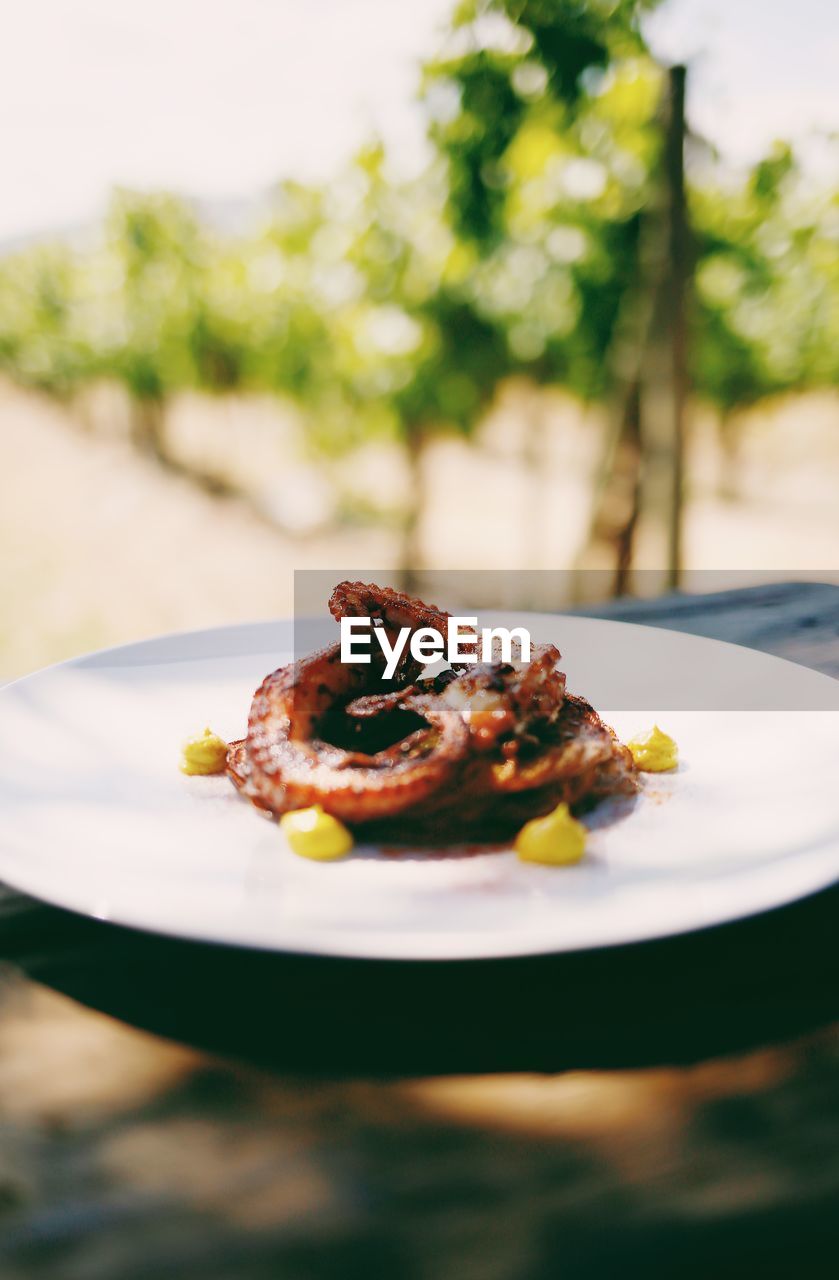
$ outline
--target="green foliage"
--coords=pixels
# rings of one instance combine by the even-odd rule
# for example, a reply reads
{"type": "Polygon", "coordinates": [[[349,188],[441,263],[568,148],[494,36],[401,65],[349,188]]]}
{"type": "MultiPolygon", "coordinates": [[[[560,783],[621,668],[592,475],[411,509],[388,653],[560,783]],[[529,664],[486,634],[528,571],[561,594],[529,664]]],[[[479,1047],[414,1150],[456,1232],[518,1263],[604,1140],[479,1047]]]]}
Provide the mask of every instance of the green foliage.
{"type": "Polygon", "coordinates": [[[839,278],[839,206],[836,195],[814,191],[813,180],[801,174],[790,147],[779,143],[752,171],[747,181],[734,188],[711,184],[692,191],[691,208],[697,256],[694,319],[691,351],[695,384],[700,393],[726,414],[768,396],[838,382],[839,364],[836,355],[837,319],[836,285],[839,278]]]}
{"type": "Polygon", "coordinates": [[[61,395],[69,393],[91,370],[93,355],[84,335],[83,315],[85,307],[86,275],[83,264],[72,250],[62,245],[40,245],[0,261],[0,367],[23,383],[61,395]]]}
{"type": "Polygon", "coordinates": [[[322,193],[287,185],[279,189],[273,215],[249,252],[264,263],[273,285],[267,292],[261,320],[253,329],[253,367],[256,381],[293,397],[307,410],[311,440],[333,450],[377,433],[403,437],[445,426],[469,430],[506,369],[504,341],[495,328],[474,313],[464,292],[458,261],[460,249],[442,214],[445,195],[440,165],[416,181],[400,183],[390,181],[382,148],[371,145],[322,193]]]}
{"type": "Polygon", "coordinates": [[[245,267],[237,246],[225,242],[201,225],[187,203],[169,195],[116,193],[106,221],[102,256],[122,285],[112,299],[114,342],[109,352],[108,371],[121,378],[137,398],[162,399],[170,392],[189,385],[219,392],[240,386],[250,343],[251,318],[248,312],[245,267]]]}
{"type": "Polygon", "coordinates": [[[613,61],[644,54],[644,45],[636,24],[641,5],[637,0],[623,0],[619,3],[582,3],[578,0],[477,0],[460,6],[454,20],[451,45],[458,51],[426,68],[425,84],[432,115],[431,138],[449,163],[451,213],[458,233],[483,244],[504,236],[504,200],[512,178],[506,152],[531,114],[552,116],[553,127],[565,131],[592,100],[592,90],[613,61]],[[550,105],[561,110],[544,111],[550,105]]]}
{"type": "MultiPolygon", "coordinates": [[[[221,235],[200,220],[187,202],[166,194],[115,193],[100,235],[87,246],[40,245],[0,260],[0,367],[25,382],[65,396],[90,377],[116,377],[137,401],[155,406],[183,388],[255,390],[290,397],[304,412],[312,445],[335,452],[379,432],[410,440],[441,427],[471,432],[502,379],[514,373],[564,385],[583,398],[608,396],[615,329],[644,272],[642,223],[660,188],[662,71],[647,52],[639,25],[647,0],[465,0],[454,14],[445,55],[425,69],[422,89],[435,157],[421,177],[396,181],[381,146],[372,145],[323,188],[288,182],[279,185],[263,224],[237,236],[221,235]]],[[[779,146],[744,178],[706,174],[689,187],[695,271],[690,357],[695,390],[726,412],[778,391],[839,382],[839,198],[833,191],[814,195],[788,147],[779,146]]]]}
{"type": "Polygon", "coordinates": [[[431,138],[448,160],[451,187],[450,202],[455,229],[464,237],[484,244],[502,237],[506,179],[502,165],[504,156],[520,125],[525,109],[524,103],[511,84],[512,73],[519,64],[519,59],[480,48],[455,61],[439,63],[432,72],[457,90],[460,110],[452,120],[441,119],[431,124],[431,138]]]}
{"type": "Polygon", "coordinates": [[[640,216],[654,181],[660,146],[656,117],[662,75],[647,54],[637,24],[642,5],[634,2],[582,4],[569,0],[486,0],[460,6],[451,36],[454,52],[426,69],[425,91],[431,117],[430,136],[446,160],[448,173],[447,213],[454,231],[474,251],[469,290],[475,312],[504,336],[510,366],[542,381],[560,381],[584,397],[603,395],[609,384],[608,353],[623,300],[637,278],[640,216]]]}

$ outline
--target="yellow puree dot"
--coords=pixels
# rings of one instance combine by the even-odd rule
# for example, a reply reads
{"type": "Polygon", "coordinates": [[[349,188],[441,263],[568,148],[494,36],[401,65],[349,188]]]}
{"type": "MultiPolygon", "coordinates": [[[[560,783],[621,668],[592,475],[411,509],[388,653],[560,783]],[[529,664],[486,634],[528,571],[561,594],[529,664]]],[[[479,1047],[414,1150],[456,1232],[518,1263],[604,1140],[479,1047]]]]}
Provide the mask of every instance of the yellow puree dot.
{"type": "Polygon", "coordinates": [[[579,862],[584,854],[587,832],[584,825],[572,817],[566,803],[560,803],[552,812],[543,817],[531,820],[523,826],[514,843],[515,850],[520,860],[551,865],[569,865],[579,862]]]}
{"type": "Polygon", "coordinates": [[[673,769],[678,765],[678,747],[674,739],[660,729],[657,724],[652,729],[631,739],[627,744],[638,769],[651,772],[661,772],[673,769]]]}
{"type": "Polygon", "coordinates": [[[350,832],[339,820],[318,805],[284,814],[280,820],[280,825],[294,853],[315,860],[327,861],[338,859],[346,855],[353,847],[353,838],[350,832]]]}
{"type": "Polygon", "coordinates": [[[208,775],[223,772],[225,768],[228,748],[227,743],[207,727],[201,735],[196,735],[185,742],[182,749],[181,771],[189,775],[208,775]]]}

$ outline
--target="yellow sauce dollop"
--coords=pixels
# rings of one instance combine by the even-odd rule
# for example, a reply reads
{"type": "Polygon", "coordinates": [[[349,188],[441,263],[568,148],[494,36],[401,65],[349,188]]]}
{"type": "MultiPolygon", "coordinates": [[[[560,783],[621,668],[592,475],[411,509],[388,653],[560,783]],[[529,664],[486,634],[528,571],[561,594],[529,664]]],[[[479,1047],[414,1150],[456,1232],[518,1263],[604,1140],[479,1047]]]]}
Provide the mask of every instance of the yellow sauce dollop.
{"type": "Polygon", "coordinates": [[[652,729],[631,739],[627,745],[639,770],[653,772],[661,772],[673,769],[679,764],[678,747],[674,739],[660,729],[657,724],[652,729]]]}
{"type": "Polygon", "coordinates": [[[350,832],[339,820],[318,805],[286,813],[280,818],[280,826],[285,835],[292,850],[300,856],[319,861],[336,860],[346,855],[353,847],[353,838],[350,832]]]}
{"type": "Polygon", "coordinates": [[[201,735],[196,735],[185,742],[182,749],[181,771],[189,775],[208,775],[223,772],[225,768],[228,748],[227,744],[207,726],[201,735]]]}
{"type": "Polygon", "coordinates": [[[572,816],[566,803],[560,803],[552,812],[543,817],[532,820],[525,824],[516,838],[514,848],[520,860],[551,865],[569,865],[579,862],[584,855],[587,833],[586,827],[572,816]]]}

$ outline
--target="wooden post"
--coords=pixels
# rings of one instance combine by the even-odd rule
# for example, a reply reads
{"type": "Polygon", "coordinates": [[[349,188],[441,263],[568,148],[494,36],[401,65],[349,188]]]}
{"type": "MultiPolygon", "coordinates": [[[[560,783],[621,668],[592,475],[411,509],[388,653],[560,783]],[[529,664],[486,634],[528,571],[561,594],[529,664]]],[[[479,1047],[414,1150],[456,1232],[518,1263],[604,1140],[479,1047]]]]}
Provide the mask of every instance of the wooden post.
{"type": "MultiPolygon", "coordinates": [[[[612,357],[617,401],[598,476],[589,539],[575,565],[580,570],[611,565],[615,593],[631,589],[647,594],[678,586],[681,572],[684,414],[687,389],[686,352],[686,294],[689,271],[689,252],[684,178],[685,96],[686,68],[677,65],[669,70],[662,112],[663,140],[660,173],[644,216],[639,257],[640,277],[619,318],[612,357]],[[633,575],[633,569],[643,569],[643,576],[633,575]]],[[[578,594],[587,595],[587,576],[579,573],[578,594]]]]}
{"type": "Polygon", "coordinates": [[[685,100],[687,69],[683,64],[670,69],[670,113],[665,164],[669,197],[671,270],[664,285],[668,289],[672,368],[672,402],[674,453],[673,502],[671,513],[671,588],[679,585],[682,569],[682,525],[684,498],[684,465],[685,417],[688,387],[687,344],[687,298],[690,270],[690,252],[685,177],[685,100]]]}
{"type": "Polygon", "coordinates": [[[677,66],[670,69],[664,126],[662,231],[665,252],[647,350],[642,365],[640,431],[642,461],[634,565],[644,572],[644,579],[635,581],[645,592],[672,589],[679,585],[682,565],[683,470],[685,405],[687,396],[686,305],[689,249],[684,176],[685,98],[686,68],[677,66]]]}

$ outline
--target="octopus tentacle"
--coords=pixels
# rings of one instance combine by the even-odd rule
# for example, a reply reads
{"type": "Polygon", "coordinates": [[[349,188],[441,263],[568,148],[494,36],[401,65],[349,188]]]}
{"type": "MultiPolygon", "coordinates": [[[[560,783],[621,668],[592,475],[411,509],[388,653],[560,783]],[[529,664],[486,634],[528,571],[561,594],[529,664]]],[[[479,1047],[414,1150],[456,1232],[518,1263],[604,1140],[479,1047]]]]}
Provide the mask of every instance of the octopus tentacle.
{"type": "Polygon", "coordinates": [[[468,748],[468,729],[455,709],[428,695],[411,698],[410,708],[425,720],[429,730],[419,733],[405,750],[400,743],[372,755],[345,750],[317,738],[320,721],[336,702],[363,690],[367,667],[341,663],[339,644],[272,673],[257,692],[252,703],[247,736],[247,767],[242,770],[240,760],[233,780],[259,805],[278,812],[320,803],[334,815],[348,822],[360,822],[398,813],[420,802],[448,780],[468,748]]]}
{"type": "MultiPolygon", "coordinates": [[[[448,639],[451,614],[396,590],[358,582],[345,581],[338,584],[333,591],[329,603],[330,611],[337,621],[344,617],[369,617],[375,625],[383,625],[392,639],[402,629],[407,627],[412,634],[424,628],[431,628],[440,633],[444,641],[448,639]]],[[[396,679],[406,682],[416,679],[424,664],[415,660],[406,647],[396,679]]],[[[461,648],[469,653],[471,644],[465,632],[461,631],[461,648]]],[[[477,647],[478,639],[476,634],[473,645],[477,647]]]]}
{"type": "Polygon", "coordinates": [[[329,600],[329,610],[336,619],[351,616],[357,617],[364,616],[380,620],[390,629],[408,627],[413,631],[423,627],[434,627],[446,638],[448,634],[448,623],[452,615],[396,590],[357,582],[343,581],[335,587],[329,600]]]}

